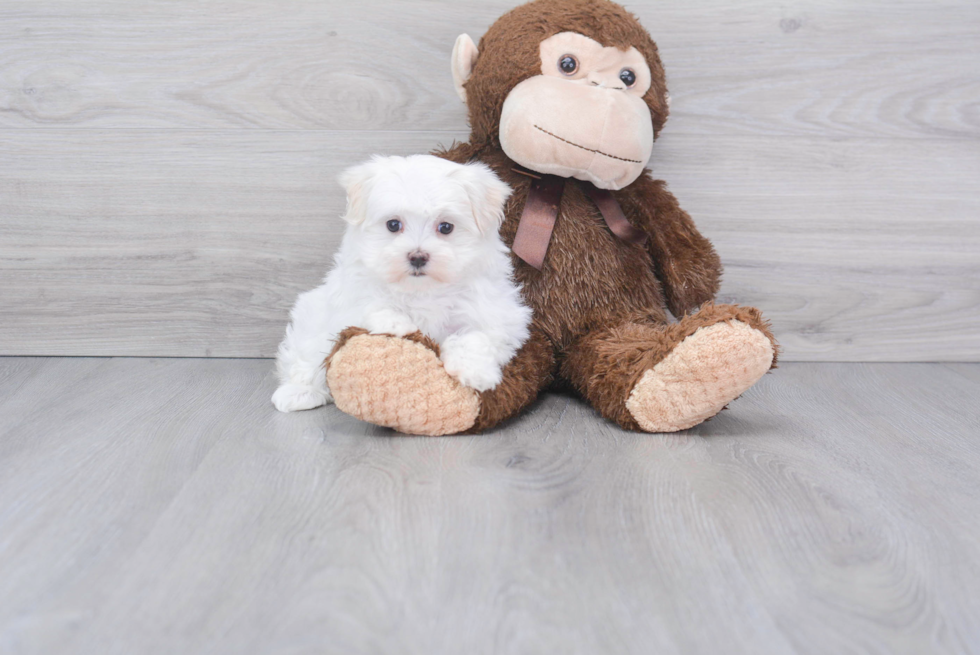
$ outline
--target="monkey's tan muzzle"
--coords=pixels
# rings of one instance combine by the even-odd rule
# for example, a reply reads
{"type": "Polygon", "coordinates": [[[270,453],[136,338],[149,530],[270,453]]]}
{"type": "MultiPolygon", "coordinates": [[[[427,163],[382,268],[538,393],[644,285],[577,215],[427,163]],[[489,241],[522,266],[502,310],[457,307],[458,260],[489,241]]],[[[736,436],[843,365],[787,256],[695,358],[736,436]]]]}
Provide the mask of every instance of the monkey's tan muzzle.
{"type": "Polygon", "coordinates": [[[500,126],[500,141],[504,152],[517,163],[537,172],[575,178],[591,182],[600,188],[614,190],[627,186],[640,175],[652,153],[653,131],[650,111],[643,99],[617,89],[591,85],[583,80],[572,81],[548,76],[535,76],[520,83],[511,91],[503,105],[500,126]]]}

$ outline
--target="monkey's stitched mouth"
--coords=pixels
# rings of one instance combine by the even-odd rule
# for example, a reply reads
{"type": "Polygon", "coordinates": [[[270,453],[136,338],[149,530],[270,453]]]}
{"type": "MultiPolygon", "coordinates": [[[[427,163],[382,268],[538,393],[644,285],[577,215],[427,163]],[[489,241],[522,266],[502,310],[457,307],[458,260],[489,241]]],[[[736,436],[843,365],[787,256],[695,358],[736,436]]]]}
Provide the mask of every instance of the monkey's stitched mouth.
{"type": "Polygon", "coordinates": [[[563,142],[586,151],[604,156],[610,158],[631,163],[644,163],[642,161],[620,157],[606,153],[596,149],[592,149],[575,143],[561,137],[535,124],[533,126],[537,129],[563,142]]]}

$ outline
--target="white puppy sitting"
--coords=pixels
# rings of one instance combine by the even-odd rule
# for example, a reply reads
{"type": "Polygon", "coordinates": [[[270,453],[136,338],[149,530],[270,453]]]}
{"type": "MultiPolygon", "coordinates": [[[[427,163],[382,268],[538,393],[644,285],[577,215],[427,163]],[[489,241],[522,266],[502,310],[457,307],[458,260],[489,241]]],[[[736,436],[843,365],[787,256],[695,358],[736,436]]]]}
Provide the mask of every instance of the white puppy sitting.
{"type": "Polygon", "coordinates": [[[510,188],[482,163],[460,165],[428,154],[406,157],[376,157],[341,174],[340,181],[347,191],[346,231],[332,268],[321,286],[298,297],[276,360],[281,384],[271,399],[282,412],[314,408],[332,400],[325,379],[324,359],[332,349],[341,330],[357,325],[372,332],[402,336],[419,330],[439,344],[445,370],[465,385],[480,391],[494,388],[502,380],[502,369],[526,339],[532,312],[522,304],[519,288],[513,281],[510,256],[498,233],[510,188]]]}

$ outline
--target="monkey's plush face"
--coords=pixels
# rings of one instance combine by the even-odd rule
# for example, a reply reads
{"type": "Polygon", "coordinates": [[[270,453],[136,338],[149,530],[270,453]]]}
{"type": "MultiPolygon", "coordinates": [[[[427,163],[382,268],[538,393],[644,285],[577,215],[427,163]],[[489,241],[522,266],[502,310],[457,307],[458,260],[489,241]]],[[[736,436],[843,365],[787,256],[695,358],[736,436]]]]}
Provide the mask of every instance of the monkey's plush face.
{"type": "Polygon", "coordinates": [[[650,87],[651,73],[643,56],[634,47],[626,50],[603,46],[592,39],[574,32],[561,32],[540,42],[541,73],[518,83],[507,96],[502,107],[499,136],[502,149],[514,161],[534,171],[589,181],[602,189],[620,189],[634,181],[644,169],[652,151],[653,131],[650,111],[643,97],[650,87]]]}

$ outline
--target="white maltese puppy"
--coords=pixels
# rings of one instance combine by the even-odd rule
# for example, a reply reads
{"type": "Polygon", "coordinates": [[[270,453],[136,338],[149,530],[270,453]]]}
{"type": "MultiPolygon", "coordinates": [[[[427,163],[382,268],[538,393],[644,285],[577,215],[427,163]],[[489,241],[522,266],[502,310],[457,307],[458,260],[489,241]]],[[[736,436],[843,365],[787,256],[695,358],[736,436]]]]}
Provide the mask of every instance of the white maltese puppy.
{"type": "Polygon", "coordinates": [[[281,384],[271,399],[278,410],[285,412],[315,408],[332,400],[325,379],[324,360],[343,328],[361,326],[371,332],[401,336],[420,330],[439,344],[445,370],[465,385],[479,391],[493,388],[502,380],[502,369],[528,336],[531,311],[523,305],[507,249],[498,234],[510,188],[485,165],[477,163],[462,165],[429,155],[378,157],[343,172],[339,181],[347,190],[346,231],[332,268],[318,288],[299,295],[276,360],[281,384]]]}

